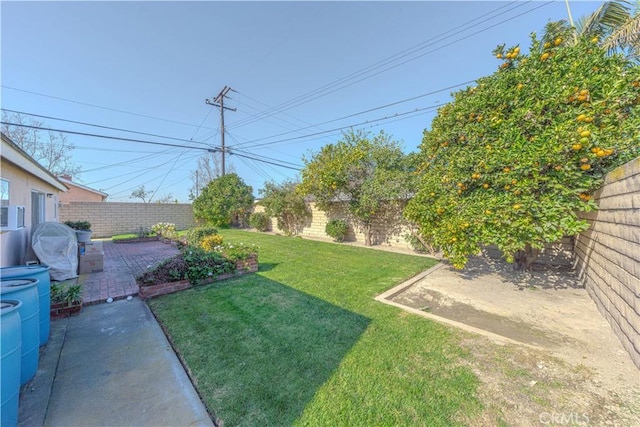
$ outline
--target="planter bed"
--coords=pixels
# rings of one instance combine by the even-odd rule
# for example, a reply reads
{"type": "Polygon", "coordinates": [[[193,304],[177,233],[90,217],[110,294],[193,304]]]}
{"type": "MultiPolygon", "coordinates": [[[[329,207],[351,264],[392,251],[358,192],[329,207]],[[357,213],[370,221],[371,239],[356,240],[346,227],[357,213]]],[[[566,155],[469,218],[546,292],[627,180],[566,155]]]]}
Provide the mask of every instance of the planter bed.
{"type": "Polygon", "coordinates": [[[155,236],[151,237],[138,237],[122,239],[113,240],[113,243],[138,243],[142,242],[159,241],[160,239],[159,237],[155,236]]]}
{"type": "MultiPolygon", "coordinates": [[[[144,300],[155,297],[176,292],[193,287],[193,285],[187,280],[180,280],[182,281],[169,282],[152,285],[143,285],[139,284],[139,297],[144,300]]],[[[247,260],[241,260],[236,262],[236,272],[224,274],[201,281],[203,285],[250,273],[258,272],[258,262],[256,257],[249,257],[247,260]]]]}

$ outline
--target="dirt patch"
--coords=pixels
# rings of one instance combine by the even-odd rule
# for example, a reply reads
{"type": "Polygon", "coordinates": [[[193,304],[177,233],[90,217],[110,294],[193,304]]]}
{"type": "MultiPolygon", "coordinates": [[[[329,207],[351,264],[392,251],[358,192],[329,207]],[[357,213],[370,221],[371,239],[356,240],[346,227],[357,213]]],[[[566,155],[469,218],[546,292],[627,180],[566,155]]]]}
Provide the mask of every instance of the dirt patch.
{"type": "Polygon", "coordinates": [[[522,344],[506,344],[474,334],[461,333],[463,346],[469,350],[468,365],[476,372],[482,383],[480,393],[486,407],[479,419],[463,420],[467,425],[613,425],[640,425],[640,373],[572,271],[548,269],[526,273],[516,271],[502,261],[474,257],[465,270],[458,271],[446,264],[441,264],[407,289],[388,298],[394,302],[433,315],[477,328],[522,344]]]}

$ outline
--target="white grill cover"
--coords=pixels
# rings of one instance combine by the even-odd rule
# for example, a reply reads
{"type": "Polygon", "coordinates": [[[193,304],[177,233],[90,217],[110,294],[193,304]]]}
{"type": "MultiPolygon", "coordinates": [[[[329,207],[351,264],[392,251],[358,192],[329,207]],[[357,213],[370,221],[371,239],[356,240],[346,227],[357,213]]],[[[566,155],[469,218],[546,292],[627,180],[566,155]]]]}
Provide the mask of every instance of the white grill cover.
{"type": "Polygon", "coordinates": [[[77,277],[78,261],[78,248],[76,234],[74,230],[64,224],[53,222],[45,222],[36,226],[32,238],[32,247],[34,252],[40,261],[50,267],[49,272],[51,279],[59,281],[77,277]]]}

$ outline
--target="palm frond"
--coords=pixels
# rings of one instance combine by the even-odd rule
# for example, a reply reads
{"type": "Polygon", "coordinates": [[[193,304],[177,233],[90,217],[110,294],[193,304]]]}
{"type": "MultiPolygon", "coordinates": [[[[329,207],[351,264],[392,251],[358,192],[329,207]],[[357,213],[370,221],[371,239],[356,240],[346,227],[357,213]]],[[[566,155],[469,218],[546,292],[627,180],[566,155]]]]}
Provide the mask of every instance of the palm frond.
{"type": "Polygon", "coordinates": [[[631,49],[629,50],[637,56],[640,52],[640,13],[633,18],[629,18],[626,22],[615,29],[611,33],[603,42],[603,47],[611,52],[620,49],[631,49]]]}

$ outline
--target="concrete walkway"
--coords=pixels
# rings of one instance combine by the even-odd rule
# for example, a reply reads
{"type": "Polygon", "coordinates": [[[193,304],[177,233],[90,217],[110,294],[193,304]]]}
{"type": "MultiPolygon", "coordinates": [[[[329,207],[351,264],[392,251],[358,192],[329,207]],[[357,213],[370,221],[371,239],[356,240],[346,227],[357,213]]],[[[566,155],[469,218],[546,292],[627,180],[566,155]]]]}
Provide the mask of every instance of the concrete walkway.
{"type": "Polygon", "coordinates": [[[96,305],[84,306],[79,316],[52,321],[49,341],[41,350],[36,378],[22,388],[19,411],[19,426],[213,426],[211,419],[181,364],[147,305],[137,297],[127,300],[125,296],[138,294],[134,277],[152,265],[178,252],[174,247],[157,242],[124,244],[105,243],[105,272],[79,276],[78,283],[83,283],[85,299],[96,305]],[[108,297],[120,299],[109,304],[103,303],[108,297]]]}

